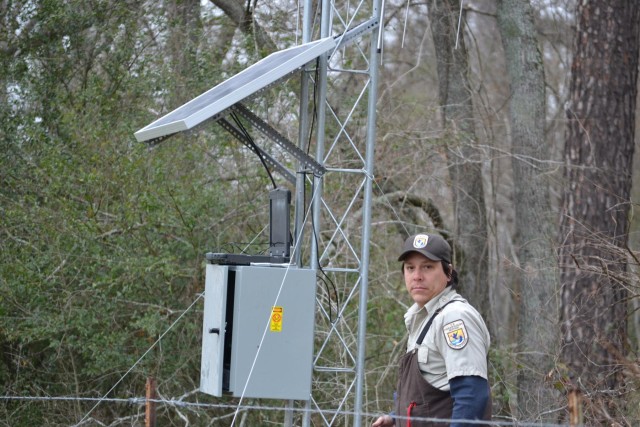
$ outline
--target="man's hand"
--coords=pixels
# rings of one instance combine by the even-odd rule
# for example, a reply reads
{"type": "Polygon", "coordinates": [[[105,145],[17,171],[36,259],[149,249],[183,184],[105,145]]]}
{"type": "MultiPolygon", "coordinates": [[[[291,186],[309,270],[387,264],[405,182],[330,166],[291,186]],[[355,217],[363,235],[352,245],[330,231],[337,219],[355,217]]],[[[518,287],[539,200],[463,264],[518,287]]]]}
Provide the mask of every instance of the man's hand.
{"type": "Polygon", "coordinates": [[[393,427],[394,425],[394,421],[392,417],[388,415],[384,415],[382,416],[381,416],[373,423],[371,427],[393,427]]]}

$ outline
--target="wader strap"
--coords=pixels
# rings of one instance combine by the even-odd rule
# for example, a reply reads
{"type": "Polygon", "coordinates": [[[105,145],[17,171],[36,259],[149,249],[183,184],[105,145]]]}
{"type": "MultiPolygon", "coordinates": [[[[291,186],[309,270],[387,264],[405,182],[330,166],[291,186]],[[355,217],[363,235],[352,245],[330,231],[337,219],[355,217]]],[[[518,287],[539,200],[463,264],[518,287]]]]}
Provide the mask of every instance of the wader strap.
{"type": "Polygon", "coordinates": [[[433,315],[429,320],[421,332],[416,342],[417,345],[421,345],[423,340],[427,333],[432,323],[435,318],[448,304],[459,301],[460,300],[451,300],[435,311],[433,315]]]}

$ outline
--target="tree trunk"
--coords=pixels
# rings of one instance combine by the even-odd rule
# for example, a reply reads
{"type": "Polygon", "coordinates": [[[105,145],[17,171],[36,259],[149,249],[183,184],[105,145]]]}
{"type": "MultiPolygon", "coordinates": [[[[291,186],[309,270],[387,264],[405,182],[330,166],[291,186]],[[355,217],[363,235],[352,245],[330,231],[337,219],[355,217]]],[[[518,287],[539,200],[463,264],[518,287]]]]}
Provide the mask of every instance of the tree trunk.
{"type": "Polygon", "coordinates": [[[481,312],[491,332],[493,326],[489,324],[489,301],[487,227],[482,171],[482,153],[476,147],[477,141],[474,126],[473,104],[468,77],[469,71],[467,53],[462,32],[456,38],[458,17],[460,13],[460,4],[458,0],[438,0],[431,3],[431,26],[437,60],[439,85],[438,91],[445,137],[449,145],[448,160],[451,179],[455,214],[454,239],[456,243],[455,266],[459,272],[461,293],[481,312]]]}
{"type": "Polygon", "coordinates": [[[528,1],[516,0],[501,0],[498,9],[498,23],[501,33],[511,90],[509,108],[511,139],[512,164],[514,176],[514,198],[516,233],[513,240],[518,253],[515,261],[519,305],[518,334],[518,417],[523,420],[539,422],[551,422],[552,418],[550,410],[555,402],[553,389],[545,381],[545,376],[551,371],[556,350],[557,334],[558,306],[556,289],[558,280],[553,236],[557,232],[552,225],[549,187],[549,166],[550,152],[544,133],[546,112],[544,70],[534,27],[532,6],[528,1]]]}
{"type": "Polygon", "coordinates": [[[562,285],[562,326],[563,350],[562,357],[568,369],[567,376],[572,387],[579,385],[583,389],[586,401],[585,418],[608,424],[624,409],[615,405],[615,401],[622,402],[625,384],[622,371],[627,337],[627,261],[626,257],[634,144],[634,126],[637,86],[640,27],[640,9],[635,0],[612,0],[605,3],[581,0],[577,8],[578,24],[570,90],[570,106],[567,112],[569,125],[565,149],[566,182],[562,207],[560,260],[562,285]]]}
{"type": "Polygon", "coordinates": [[[167,50],[170,56],[174,78],[181,87],[174,91],[174,99],[172,99],[172,105],[178,106],[194,97],[191,81],[197,73],[195,69],[197,55],[202,27],[200,19],[200,0],[172,0],[167,3],[167,13],[170,24],[167,50]]]}
{"type": "Polygon", "coordinates": [[[251,8],[245,7],[244,3],[236,0],[211,0],[212,3],[224,11],[225,15],[234,22],[243,34],[250,36],[254,39],[255,47],[256,52],[260,54],[260,56],[264,56],[277,50],[276,45],[267,32],[254,20],[251,8]]]}

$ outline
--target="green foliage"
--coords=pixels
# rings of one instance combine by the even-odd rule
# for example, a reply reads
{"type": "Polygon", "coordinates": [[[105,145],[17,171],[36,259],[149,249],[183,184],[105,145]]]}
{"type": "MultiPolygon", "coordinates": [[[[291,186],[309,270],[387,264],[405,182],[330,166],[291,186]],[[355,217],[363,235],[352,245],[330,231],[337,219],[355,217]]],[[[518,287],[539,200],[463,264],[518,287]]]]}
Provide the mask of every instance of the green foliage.
{"type": "MultiPolygon", "coordinates": [[[[3,354],[0,372],[4,396],[101,396],[114,385],[203,292],[203,255],[237,231],[220,229],[215,223],[232,208],[232,185],[217,176],[215,151],[224,156],[224,145],[215,148],[212,137],[176,138],[151,151],[134,139],[133,132],[153,120],[147,111],[157,108],[157,89],[169,83],[170,70],[163,69],[162,58],[146,50],[150,44],[141,17],[145,11],[124,2],[35,2],[32,15],[38,22],[38,30],[22,39],[23,51],[3,67],[9,70],[3,82],[17,95],[0,108],[0,153],[0,344],[3,354]]],[[[179,395],[198,386],[201,303],[197,303],[109,396],[114,397],[143,396],[146,375],[161,377],[164,393],[179,395]]],[[[79,421],[93,405],[19,401],[0,406],[0,416],[8,426],[65,425],[79,421]]],[[[120,409],[104,405],[92,415],[109,419],[120,409]]]]}
{"type": "Polygon", "coordinates": [[[492,345],[489,354],[489,377],[492,393],[492,403],[494,416],[509,416],[512,410],[512,406],[516,396],[516,381],[512,374],[517,370],[514,366],[516,362],[514,358],[513,352],[508,349],[492,345]]]}

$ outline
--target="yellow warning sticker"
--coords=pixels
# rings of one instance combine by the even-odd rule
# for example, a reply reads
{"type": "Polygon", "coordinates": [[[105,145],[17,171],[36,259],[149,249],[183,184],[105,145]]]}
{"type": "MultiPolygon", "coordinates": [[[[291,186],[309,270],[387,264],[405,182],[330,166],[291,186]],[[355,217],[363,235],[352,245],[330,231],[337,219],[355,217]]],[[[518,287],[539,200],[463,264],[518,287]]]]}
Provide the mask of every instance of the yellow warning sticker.
{"type": "Polygon", "coordinates": [[[281,332],[282,330],[283,307],[279,306],[273,306],[272,308],[270,326],[270,332],[281,332]]]}

